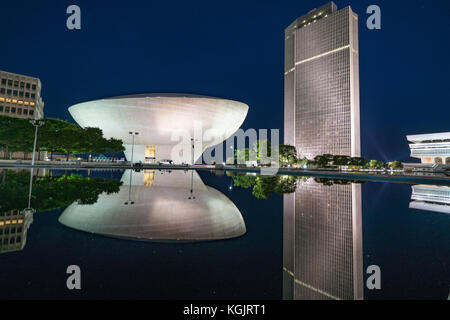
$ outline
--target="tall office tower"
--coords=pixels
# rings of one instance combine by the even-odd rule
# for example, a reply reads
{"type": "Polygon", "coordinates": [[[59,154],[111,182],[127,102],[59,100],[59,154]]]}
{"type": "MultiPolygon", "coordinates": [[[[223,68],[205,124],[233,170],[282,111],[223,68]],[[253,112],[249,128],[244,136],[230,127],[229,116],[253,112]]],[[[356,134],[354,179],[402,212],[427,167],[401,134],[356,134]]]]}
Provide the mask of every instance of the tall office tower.
{"type": "Polygon", "coordinates": [[[342,184],[326,185],[310,179],[306,181],[298,181],[297,189],[295,193],[284,195],[283,241],[283,299],[308,300],[350,300],[363,298],[363,266],[362,243],[361,206],[361,184],[356,184],[340,185],[342,184]]]}
{"type": "Polygon", "coordinates": [[[4,115],[18,118],[39,119],[44,117],[44,103],[41,97],[41,83],[40,79],[23,75],[6,72],[0,70],[0,115],[4,115]]]}
{"type": "Polygon", "coordinates": [[[295,146],[300,157],[313,158],[317,155],[329,153],[334,154],[356,156],[360,156],[359,87],[358,46],[358,16],[348,7],[338,11],[336,5],[331,2],[295,20],[285,31],[285,72],[284,143],[295,146]]]}

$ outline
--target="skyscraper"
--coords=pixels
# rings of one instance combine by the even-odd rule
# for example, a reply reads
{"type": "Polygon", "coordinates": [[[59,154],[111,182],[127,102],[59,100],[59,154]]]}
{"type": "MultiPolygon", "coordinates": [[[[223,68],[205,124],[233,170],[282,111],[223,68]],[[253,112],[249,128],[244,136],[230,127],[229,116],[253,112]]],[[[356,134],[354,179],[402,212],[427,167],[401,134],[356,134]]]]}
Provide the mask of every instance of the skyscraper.
{"type": "Polygon", "coordinates": [[[327,185],[316,182],[311,178],[306,181],[298,181],[295,193],[284,195],[283,240],[283,299],[308,300],[350,300],[363,298],[363,271],[362,236],[361,185],[356,183],[327,185]]]}
{"type": "Polygon", "coordinates": [[[358,16],[348,7],[338,11],[336,5],[331,2],[295,20],[285,31],[285,89],[284,126],[285,132],[284,143],[296,146],[299,157],[313,158],[317,155],[328,153],[334,154],[356,156],[360,155],[359,89],[358,44],[358,16]]]}
{"type": "MultiPolygon", "coordinates": [[[[329,153],[336,155],[360,156],[359,86],[358,51],[358,19],[349,6],[338,11],[336,5],[331,2],[295,20],[285,31],[285,84],[284,143],[295,146],[299,157],[313,158],[318,155],[329,153]]],[[[298,183],[295,193],[284,195],[284,221],[283,286],[285,299],[361,299],[363,295],[362,267],[361,186],[357,184],[328,186],[310,180],[298,183]]]]}

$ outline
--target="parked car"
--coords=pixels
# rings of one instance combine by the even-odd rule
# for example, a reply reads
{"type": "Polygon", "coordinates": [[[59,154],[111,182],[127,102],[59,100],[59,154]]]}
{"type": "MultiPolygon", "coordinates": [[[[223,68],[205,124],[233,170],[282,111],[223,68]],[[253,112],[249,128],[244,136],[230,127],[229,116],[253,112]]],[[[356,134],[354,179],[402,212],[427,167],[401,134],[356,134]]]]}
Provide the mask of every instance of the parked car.
{"type": "Polygon", "coordinates": [[[158,165],[172,165],[173,163],[173,161],[169,159],[164,159],[159,161],[158,160],[158,165]]]}

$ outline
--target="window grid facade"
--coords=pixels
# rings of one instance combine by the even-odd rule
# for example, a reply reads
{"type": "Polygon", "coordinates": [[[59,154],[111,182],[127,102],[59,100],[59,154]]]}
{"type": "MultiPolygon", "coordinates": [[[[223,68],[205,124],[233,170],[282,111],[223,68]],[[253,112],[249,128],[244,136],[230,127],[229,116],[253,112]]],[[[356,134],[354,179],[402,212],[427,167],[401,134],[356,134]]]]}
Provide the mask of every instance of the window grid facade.
{"type": "Polygon", "coordinates": [[[1,71],[0,72],[0,115],[5,115],[13,117],[22,118],[39,119],[44,117],[44,103],[41,97],[41,83],[39,79],[22,75],[1,71]]]}
{"type": "MultiPolygon", "coordinates": [[[[285,49],[284,144],[295,145],[299,157],[313,158],[318,155],[329,153],[338,155],[360,156],[359,88],[358,45],[358,19],[349,6],[338,11],[336,5],[331,2],[295,20],[285,31],[285,49]]],[[[359,299],[363,298],[361,214],[361,186],[356,184],[326,186],[310,180],[299,184],[294,194],[284,195],[283,296],[288,299],[359,299]]]]}
{"type": "Polygon", "coordinates": [[[311,179],[307,181],[299,182],[295,194],[284,196],[284,210],[283,253],[284,274],[283,299],[314,300],[363,299],[362,237],[361,214],[361,188],[360,184],[336,185],[329,186],[317,183],[311,179]]]}
{"type": "Polygon", "coordinates": [[[33,219],[32,213],[27,212],[27,213],[17,210],[11,210],[7,211],[0,212],[0,254],[5,252],[18,251],[23,249],[26,243],[26,239],[27,231],[33,219]]]}
{"type": "Polygon", "coordinates": [[[360,156],[359,92],[358,43],[358,19],[349,6],[338,11],[334,3],[330,3],[317,9],[298,19],[285,30],[285,132],[284,143],[296,146],[299,157],[313,158],[317,155],[328,153],[360,156]]]}

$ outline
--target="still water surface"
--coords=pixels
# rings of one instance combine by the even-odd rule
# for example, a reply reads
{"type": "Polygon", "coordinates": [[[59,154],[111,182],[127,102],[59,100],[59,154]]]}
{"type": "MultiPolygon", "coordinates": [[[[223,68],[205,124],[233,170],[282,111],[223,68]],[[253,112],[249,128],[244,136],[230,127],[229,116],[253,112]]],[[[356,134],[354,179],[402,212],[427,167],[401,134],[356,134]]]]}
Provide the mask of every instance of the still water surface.
{"type": "Polygon", "coordinates": [[[447,299],[450,292],[450,187],[322,179],[283,176],[225,175],[221,172],[171,171],[64,171],[39,169],[34,171],[30,198],[30,171],[2,170],[0,176],[0,299],[19,298],[138,298],[161,299],[447,299]],[[79,265],[82,273],[82,289],[69,291],[66,286],[68,265],[79,265]],[[380,268],[381,289],[368,289],[366,282],[369,276],[366,269],[373,264],[380,268]]]}

